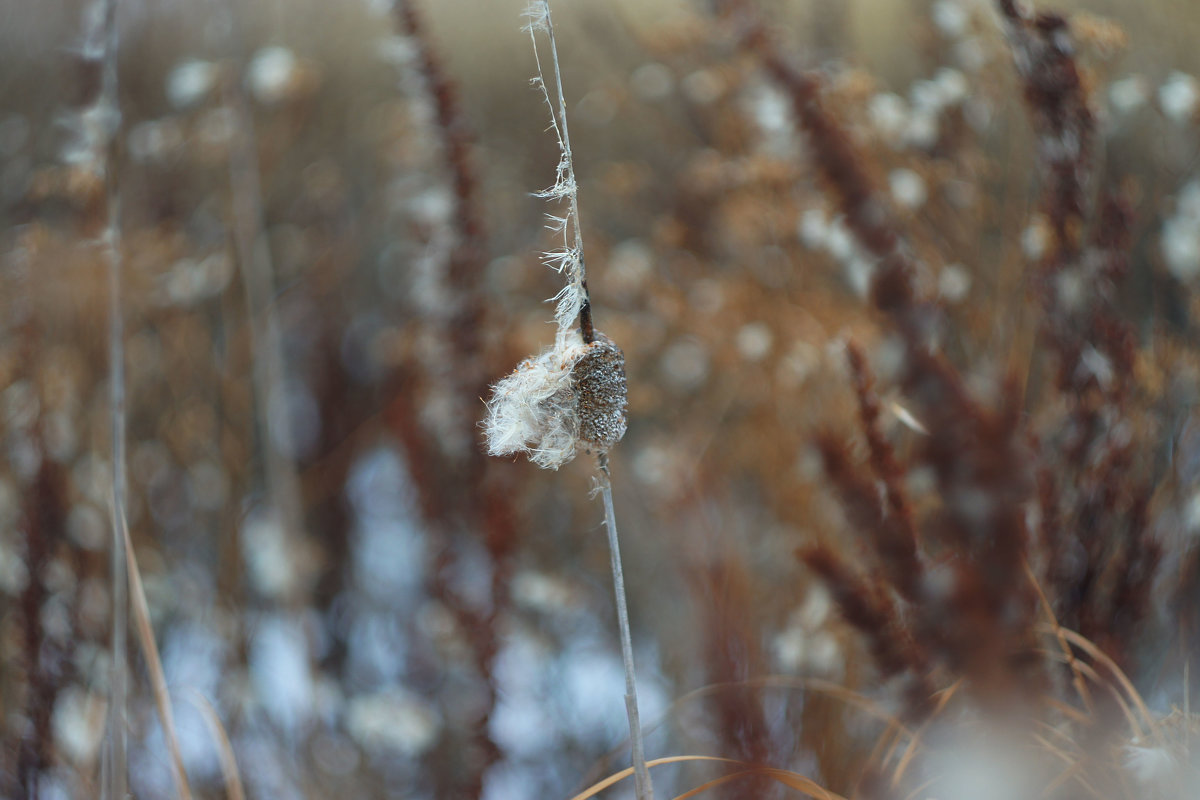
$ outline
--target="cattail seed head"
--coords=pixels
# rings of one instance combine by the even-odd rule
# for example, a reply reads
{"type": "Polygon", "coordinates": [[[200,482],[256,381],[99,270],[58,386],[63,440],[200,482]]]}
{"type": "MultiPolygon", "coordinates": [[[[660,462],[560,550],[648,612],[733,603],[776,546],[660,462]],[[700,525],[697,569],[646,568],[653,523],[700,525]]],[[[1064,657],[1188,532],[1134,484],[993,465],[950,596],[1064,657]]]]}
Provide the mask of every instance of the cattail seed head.
{"type": "Polygon", "coordinates": [[[534,2],[527,13],[537,71],[535,82],[550,110],[550,125],[558,142],[560,154],[555,185],[535,196],[567,203],[564,216],[549,215],[549,228],[563,235],[563,246],[544,254],[543,260],[567,279],[556,299],[555,321],[558,329],[554,347],[521,363],[514,372],[495,385],[483,425],[489,455],[506,455],[525,451],[538,466],[555,469],[573,459],[580,442],[587,451],[604,454],[623,437],[626,429],[627,390],[623,354],[610,338],[594,330],[587,292],[576,183],[556,46],[547,2],[534,2]],[[536,31],[547,32],[553,66],[555,98],[546,84],[536,42],[536,31]]]}
{"type": "Polygon", "coordinates": [[[622,438],[626,430],[627,389],[623,353],[610,338],[597,332],[596,338],[572,369],[572,385],[578,406],[579,420],[579,438],[592,452],[605,453],[622,438]]]}
{"type": "Polygon", "coordinates": [[[561,332],[554,347],[524,361],[508,376],[495,384],[483,426],[489,454],[498,456],[526,452],[534,463],[543,468],[556,469],[572,460],[579,445],[592,452],[605,453],[623,436],[626,428],[626,384],[623,355],[611,339],[598,332],[595,341],[586,345],[577,330],[561,332]]]}

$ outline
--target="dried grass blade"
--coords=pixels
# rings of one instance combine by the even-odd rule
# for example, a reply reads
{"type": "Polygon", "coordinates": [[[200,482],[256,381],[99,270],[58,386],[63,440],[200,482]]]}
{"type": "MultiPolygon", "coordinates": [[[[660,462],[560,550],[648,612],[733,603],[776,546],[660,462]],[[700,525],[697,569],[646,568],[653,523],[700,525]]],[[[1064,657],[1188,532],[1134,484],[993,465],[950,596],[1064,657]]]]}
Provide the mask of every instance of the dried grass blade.
{"type": "Polygon", "coordinates": [[[1093,714],[1093,705],[1091,696],[1078,667],[1077,661],[1064,633],[1055,616],[1049,600],[1036,576],[1026,560],[1023,565],[1028,578],[1038,596],[1040,602],[1053,629],[1054,635],[1063,651],[1073,675],[1073,683],[1089,715],[1093,714]]]}
{"type": "Polygon", "coordinates": [[[1085,788],[1089,788],[1084,780],[1079,777],[1084,765],[1083,761],[1077,761],[1069,766],[1057,776],[1046,786],[1041,795],[1044,798],[1049,797],[1060,787],[1073,778],[1078,780],[1085,788]]]}
{"type": "Polygon", "coordinates": [[[1044,696],[1042,700],[1048,707],[1056,710],[1072,721],[1082,724],[1089,724],[1094,721],[1091,716],[1075,708],[1069,704],[1057,698],[1049,696],[1044,696]]]}
{"type": "Polygon", "coordinates": [[[961,686],[963,682],[962,677],[940,694],[937,702],[930,716],[911,738],[907,747],[899,762],[893,775],[892,784],[893,788],[897,788],[908,767],[911,763],[922,741],[923,734],[937,717],[945,708],[961,686]]]}
{"type": "Polygon", "coordinates": [[[1097,798],[1101,797],[1097,790],[1084,778],[1078,774],[1082,768],[1082,762],[1059,748],[1040,735],[1034,733],[1033,738],[1045,749],[1068,765],[1068,769],[1048,785],[1042,796],[1046,796],[1060,784],[1060,779],[1063,781],[1072,778],[1093,796],[1097,798]]]}
{"type": "Polygon", "coordinates": [[[765,775],[784,785],[802,792],[814,798],[819,798],[823,800],[845,800],[841,796],[826,789],[810,779],[793,771],[774,768],[765,768],[760,771],[765,775]]]}
{"type": "MultiPolygon", "coordinates": [[[[651,733],[666,722],[686,703],[730,689],[755,688],[773,688],[796,689],[814,692],[843,702],[886,724],[888,728],[911,740],[917,734],[897,717],[885,710],[881,705],[862,694],[830,681],[820,679],[783,675],[767,675],[741,681],[723,682],[706,685],[690,691],[674,700],[665,712],[651,723],[643,726],[643,735],[651,733]]],[[[602,763],[615,757],[624,746],[623,744],[598,760],[602,763]]],[[[648,765],[659,762],[650,761],[648,765]]]]}
{"type": "Polygon", "coordinates": [[[218,748],[218,754],[227,796],[231,800],[245,800],[245,793],[232,744],[214,706],[203,694],[194,690],[188,694],[193,704],[200,712],[218,748]]]}
{"type": "Polygon", "coordinates": [[[178,795],[182,800],[191,800],[192,796],[184,768],[167,687],[150,620],[150,616],[139,569],[127,526],[122,530],[129,582],[130,599],[139,640],[153,689],[156,704],[172,765],[172,771],[178,795]]]}
{"type": "MultiPolygon", "coordinates": [[[[571,800],[587,800],[595,796],[600,792],[628,777],[634,773],[633,767],[628,767],[597,782],[580,793],[572,797],[571,800]]],[[[646,762],[646,767],[651,767],[674,763],[702,761],[739,765],[743,762],[732,759],[710,756],[688,755],[682,756],[663,757],[646,762]]]]}
{"type": "MultiPolygon", "coordinates": [[[[752,765],[735,759],[711,756],[688,755],[659,758],[647,762],[648,768],[671,763],[694,762],[708,762],[728,764],[745,768],[740,772],[723,778],[727,779],[746,774],[754,774],[766,776],[785,786],[795,789],[820,800],[846,800],[841,796],[825,789],[811,779],[789,770],[752,765]]],[[[602,780],[575,796],[570,800],[587,800],[633,774],[633,768],[629,767],[602,780]]],[[[717,785],[716,782],[711,782],[676,799],[693,796],[698,791],[717,785]]],[[[722,778],[716,781],[723,782],[722,778]]]]}
{"type": "MultiPolygon", "coordinates": [[[[1105,688],[1111,693],[1125,715],[1135,736],[1140,737],[1145,734],[1138,718],[1118,687],[1100,677],[1092,666],[1079,661],[1078,667],[1082,675],[1090,680],[1097,686],[1105,688]]],[[[1043,650],[1045,655],[1054,658],[1066,659],[1057,652],[1043,650]]]]}
{"type": "Polygon", "coordinates": [[[1165,739],[1159,727],[1156,719],[1149,710],[1141,696],[1127,676],[1114,661],[1094,644],[1082,635],[1066,628],[1061,628],[1063,634],[1070,643],[1078,647],[1089,655],[1093,660],[1102,664],[1110,671],[1141,715],[1152,733],[1160,744],[1166,744],[1165,739]]]}
{"type": "Polygon", "coordinates": [[[756,775],[758,773],[754,770],[743,770],[716,778],[676,796],[673,800],[686,800],[689,798],[697,796],[708,790],[743,777],[756,775]]]}

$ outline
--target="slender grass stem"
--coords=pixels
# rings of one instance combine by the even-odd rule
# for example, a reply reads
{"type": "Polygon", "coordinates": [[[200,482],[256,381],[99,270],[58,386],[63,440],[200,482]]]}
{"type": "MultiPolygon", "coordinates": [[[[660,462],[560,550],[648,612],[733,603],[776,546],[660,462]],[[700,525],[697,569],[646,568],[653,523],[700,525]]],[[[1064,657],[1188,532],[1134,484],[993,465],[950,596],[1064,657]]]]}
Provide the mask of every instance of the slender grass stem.
{"type": "Polygon", "coordinates": [[[150,620],[150,614],[140,573],[127,525],[120,531],[123,538],[132,608],[138,636],[149,675],[171,764],[171,771],[179,800],[192,800],[192,795],[184,766],[165,676],[150,620]]]}
{"type": "Polygon", "coordinates": [[[599,456],[599,468],[602,474],[600,486],[605,512],[605,526],[609,544],[626,687],[625,702],[629,724],[637,800],[653,800],[654,793],[644,754],[644,745],[637,700],[636,679],[629,619],[610,476],[607,456],[603,454],[599,456]]]}
{"type": "Polygon", "coordinates": [[[125,505],[125,408],[123,326],[121,314],[121,260],[114,230],[110,229],[105,236],[109,267],[110,317],[110,401],[112,448],[111,548],[110,561],[112,604],[110,683],[109,687],[108,756],[107,786],[110,800],[123,800],[126,794],[125,771],[127,740],[125,715],[127,698],[127,622],[128,604],[125,542],[123,531],[127,527],[125,505]]]}
{"type": "MultiPolygon", "coordinates": [[[[124,327],[122,301],[122,259],[120,228],[120,208],[117,175],[118,121],[108,135],[104,151],[105,202],[107,218],[102,240],[102,248],[109,275],[109,375],[111,436],[111,519],[112,533],[110,559],[112,612],[110,645],[111,649],[107,743],[103,789],[109,800],[124,800],[127,794],[127,731],[126,718],[128,675],[127,663],[128,607],[126,560],[126,423],[124,327]]],[[[97,102],[114,120],[119,120],[117,0],[104,0],[104,43],[101,92],[97,102]]]]}
{"type": "Polygon", "coordinates": [[[297,553],[304,534],[304,525],[299,478],[292,456],[281,451],[271,434],[272,427],[290,432],[292,423],[286,401],[280,403],[289,381],[284,356],[283,327],[275,300],[274,267],[266,232],[253,117],[243,90],[236,86],[229,89],[228,100],[238,120],[237,134],[230,151],[229,165],[233,239],[250,321],[249,332],[253,359],[252,378],[257,412],[262,425],[264,470],[269,507],[283,528],[286,539],[290,542],[292,562],[287,569],[290,578],[281,596],[290,608],[297,608],[302,601],[300,589],[303,582],[297,553]]]}

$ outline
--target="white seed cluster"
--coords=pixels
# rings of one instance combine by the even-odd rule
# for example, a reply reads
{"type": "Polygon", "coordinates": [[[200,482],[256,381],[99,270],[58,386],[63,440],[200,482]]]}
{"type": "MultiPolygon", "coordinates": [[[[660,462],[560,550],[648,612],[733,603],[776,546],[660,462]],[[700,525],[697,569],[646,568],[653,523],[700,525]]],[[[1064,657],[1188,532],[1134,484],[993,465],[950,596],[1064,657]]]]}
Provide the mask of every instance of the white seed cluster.
{"type": "Polygon", "coordinates": [[[553,348],[523,362],[508,376],[495,384],[483,425],[489,454],[499,456],[525,452],[535,464],[543,468],[556,469],[572,460],[579,445],[592,452],[604,453],[623,437],[626,429],[627,393],[623,354],[609,338],[598,333],[595,342],[584,344],[577,330],[561,334],[553,348]]]}

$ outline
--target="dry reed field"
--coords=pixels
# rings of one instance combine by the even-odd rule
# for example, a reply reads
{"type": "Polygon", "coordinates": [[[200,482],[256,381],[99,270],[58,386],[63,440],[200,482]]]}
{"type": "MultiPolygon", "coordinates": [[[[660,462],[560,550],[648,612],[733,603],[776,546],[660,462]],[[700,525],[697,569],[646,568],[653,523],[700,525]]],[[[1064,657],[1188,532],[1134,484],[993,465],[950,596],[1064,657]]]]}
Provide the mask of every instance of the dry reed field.
{"type": "Polygon", "coordinates": [[[650,2],[427,0],[0,3],[0,782],[0,798],[149,798],[491,800],[687,797],[842,800],[1196,800],[1200,795],[1200,532],[1200,7],[1192,2],[957,0],[657,0],[650,2]]]}

